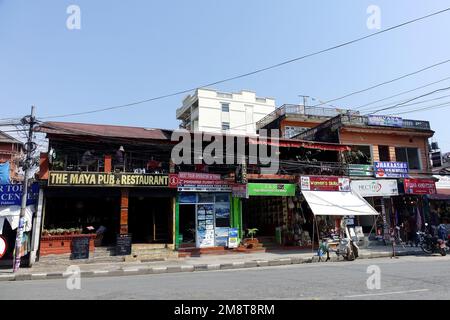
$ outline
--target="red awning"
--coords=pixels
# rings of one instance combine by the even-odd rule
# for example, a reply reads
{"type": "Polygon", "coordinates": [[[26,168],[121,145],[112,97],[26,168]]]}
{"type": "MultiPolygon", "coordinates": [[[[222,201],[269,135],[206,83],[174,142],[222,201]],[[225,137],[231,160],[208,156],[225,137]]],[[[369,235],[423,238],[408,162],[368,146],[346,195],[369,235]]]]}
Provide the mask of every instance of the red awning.
{"type": "Polygon", "coordinates": [[[281,139],[277,140],[273,139],[262,139],[264,140],[253,138],[249,138],[249,144],[263,144],[276,146],[281,147],[305,148],[326,150],[329,151],[350,151],[351,149],[350,147],[345,145],[335,144],[322,143],[306,141],[291,139],[281,139]]]}

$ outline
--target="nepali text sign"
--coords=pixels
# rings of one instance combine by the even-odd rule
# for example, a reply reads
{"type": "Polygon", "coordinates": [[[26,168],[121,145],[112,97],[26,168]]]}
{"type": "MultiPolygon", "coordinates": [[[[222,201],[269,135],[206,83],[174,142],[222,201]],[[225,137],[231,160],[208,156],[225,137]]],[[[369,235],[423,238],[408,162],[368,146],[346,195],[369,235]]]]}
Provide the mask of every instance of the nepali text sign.
{"type": "Polygon", "coordinates": [[[220,174],[199,173],[193,172],[181,172],[176,175],[174,174],[170,175],[171,185],[176,182],[177,184],[178,191],[186,191],[209,192],[232,192],[232,188],[234,184],[234,182],[222,180],[220,174]]]}
{"type": "Polygon", "coordinates": [[[403,125],[403,119],[400,117],[389,116],[381,115],[368,115],[368,125],[377,126],[398,127],[402,127],[403,125]]]}
{"type": "Polygon", "coordinates": [[[301,190],[306,191],[350,191],[350,179],[345,177],[325,176],[300,176],[300,182],[301,190]]]}
{"type": "Polygon", "coordinates": [[[374,162],[374,169],[375,177],[380,178],[404,178],[408,177],[408,171],[409,173],[408,164],[404,162],[374,162]]]}
{"type": "MultiPolygon", "coordinates": [[[[22,194],[23,186],[22,184],[7,184],[3,185],[0,185],[0,206],[17,205],[21,205],[22,194]]],[[[35,204],[38,196],[39,186],[37,183],[33,183],[28,191],[27,198],[27,205],[35,204]]]]}
{"type": "Polygon", "coordinates": [[[422,195],[429,194],[436,194],[436,188],[435,181],[431,179],[404,179],[404,187],[405,193],[410,194],[422,195]]]}
{"type": "Polygon", "coordinates": [[[248,183],[248,192],[249,196],[295,196],[295,184],[286,184],[264,183],[248,183]]]}
{"type": "Polygon", "coordinates": [[[169,179],[168,175],[162,174],[143,174],[121,173],[84,172],[62,172],[50,171],[48,181],[48,186],[93,186],[116,187],[120,186],[133,187],[168,187],[169,183],[169,179]]]}
{"type": "Polygon", "coordinates": [[[351,183],[351,189],[363,197],[384,196],[394,196],[398,195],[398,187],[397,180],[352,180],[351,183]]]}

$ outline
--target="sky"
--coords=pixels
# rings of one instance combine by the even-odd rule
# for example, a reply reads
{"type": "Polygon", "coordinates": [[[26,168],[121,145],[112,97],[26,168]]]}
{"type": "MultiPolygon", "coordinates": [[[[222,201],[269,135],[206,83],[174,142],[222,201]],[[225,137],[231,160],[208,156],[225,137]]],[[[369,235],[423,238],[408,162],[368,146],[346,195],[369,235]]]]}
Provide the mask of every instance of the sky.
{"type": "MultiPolygon", "coordinates": [[[[35,105],[37,119],[164,128],[178,128],[175,112],[185,95],[181,95],[120,109],[85,115],[54,119],[45,117],[119,105],[193,88],[300,56],[380,31],[368,28],[367,21],[371,14],[366,12],[369,6],[376,5],[380,10],[380,30],[449,7],[450,1],[437,0],[423,1],[416,0],[376,1],[352,0],[334,1],[204,0],[132,1],[76,0],[40,1],[0,0],[0,118],[19,117],[29,113],[30,105],[35,105]],[[67,9],[71,4],[80,7],[80,29],[67,29],[67,9]]],[[[275,98],[277,105],[302,102],[301,94],[326,101],[415,71],[450,58],[450,11],[348,46],[248,77],[218,85],[213,88],[227,92],[237,92],[243,89],[255,91],[258,96],[275,98]]],[[[352,108],[436,81],[450,76],[450,62],[413,76],[332,103],[335,107],[352,108]]],[[[429,120],[442,151],[450,151],[449,107],[400,115],[409,119],[429,120]]],[[[450,79],[428,87],[371,106],[397,102],[450,85],[450,79]]],[[[440,100],[402,108],[398,112],[450,101],[445,97],[440,100]]],[[[426,99],[449,95],[448,91],[434,94],[426,99]]],[[[310,99],[309,104],[319,103],[310,99]]]]}

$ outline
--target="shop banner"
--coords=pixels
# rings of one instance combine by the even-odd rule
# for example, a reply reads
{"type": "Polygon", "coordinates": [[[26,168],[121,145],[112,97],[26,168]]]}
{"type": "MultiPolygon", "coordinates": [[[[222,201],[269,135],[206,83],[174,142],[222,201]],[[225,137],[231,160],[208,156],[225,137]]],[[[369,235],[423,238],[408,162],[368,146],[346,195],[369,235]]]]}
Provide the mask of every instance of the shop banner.
{"type": "Polygon", "coordinates": [[[436,188],[435,181],[431,179],[404,179],[404,187],[405,193],[410,194],[422,195],[431,194],[436,194],[436,188]]]}
{"type": "Polygon", "coordinates": [[[407,178],[408,176],[409,169],[408,168],[408,164],[404,162],[374,162],[374,169],[375,177],[380,178],[407,178]]]}
{"type": "Polygon", "coordinates": [[[219,174],[202,173],[192,172],[180,172],[179,171],[178,176],[180,179],[193,180],[221,180],[221,175],[219,174]]]}
{"type": "MultiPolygon", "coordinates": [[[[23,185],[21,184],[7,184],[5,185],[0,185],[0,206],[8,206],[15,205],[20,206],[21,204],[23,185]]],[[[38,196],[39,191],[39,187],[38,183],[33,183],[28,191],[27,200],[27,205],[31,205],[36,203],[38,196]]]]}
{"type": "Polygon", "coordinates": [[[401,127],[403,126],[403,122],[402,118],[398,117],[391,116],[377,115],[368,115],[368,125],[377,126],[397,127],[401,127]]]}
{"type": "Polygon", "coordinates": [[[349,176],[373,176],[373,167],[372,165],[354,164],[349,164],[348,166],[349,176]]]}
{"type": "Polygon", "coordinates": [[[445,189],[450,190],[450,176],[438,175],[433,175],[434,179],[435,178],[440,180],[435,183],[436,187],[436,189],[445,189]]]}
{"type": "Polygon", "coordinates": [[[300,176],[300,182],[301,190],[306,191],[340,191],[345,192],[350,191],[350,179],[345,177],[329,176],[300,176]]]}
{"type": "Polygon", "coordinates": [[[248,183],[248,192],[249,196],[295,196],[295,190],[296,184],[283,184],[261,183],[248,183]]]}
{"type": "Polygon", "coordinates": [[[232,192],[234,182],[222,180],[220,175],[218,174],[197,173],[193,172],[182,172],[178,174],[170,174],[169,179],[169,186],[172,188],[178,188],[178,191],[187,192],[232,192]]]}
{"type": "Polygon", "coordinates": [[[363,197],[368,197],[389,196],[394,196],[398,195],[398,185],[397,180],[394,180],[355,180],[351,181],[351,190],[357,193],[363,197]]]}
{"type": "Polygon", "coordinates": [[[122,173],[87,172],[84,172],[50,171],[49,175],[48,184],[50,186],[88,186],[117,187],[121,186],[132,187],[169,187],[169,176],[165,174],[144,174],[122,173]]]}

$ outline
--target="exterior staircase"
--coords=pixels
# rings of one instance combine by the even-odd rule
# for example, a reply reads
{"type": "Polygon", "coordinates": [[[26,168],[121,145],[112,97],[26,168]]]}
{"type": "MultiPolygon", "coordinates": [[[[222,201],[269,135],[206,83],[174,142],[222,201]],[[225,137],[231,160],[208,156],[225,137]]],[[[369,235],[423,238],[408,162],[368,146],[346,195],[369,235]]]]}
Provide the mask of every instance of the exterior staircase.
{"type": "Polygon", "coordinates": [[[126,256],[125,261],[139,261],[143,262],[156,261],[161,261],[174,259],[178,259],[178,252],[174,251],[170,248],[169,248],[167,244],[132,244],[132,252],[131,256],[126,256]]]}
{"type": "Polygon", "coordinates": [[[36,264],[43,265],[66,264],[87,263],[100,263],[117,262],[121,262],[125,261],[125,256],[115,256],[115,247],[95,247],[94,254],[90,253],[89,259],[70,260],[71,253],[54,255],[49,255],[41,256],[36,264]]]}

